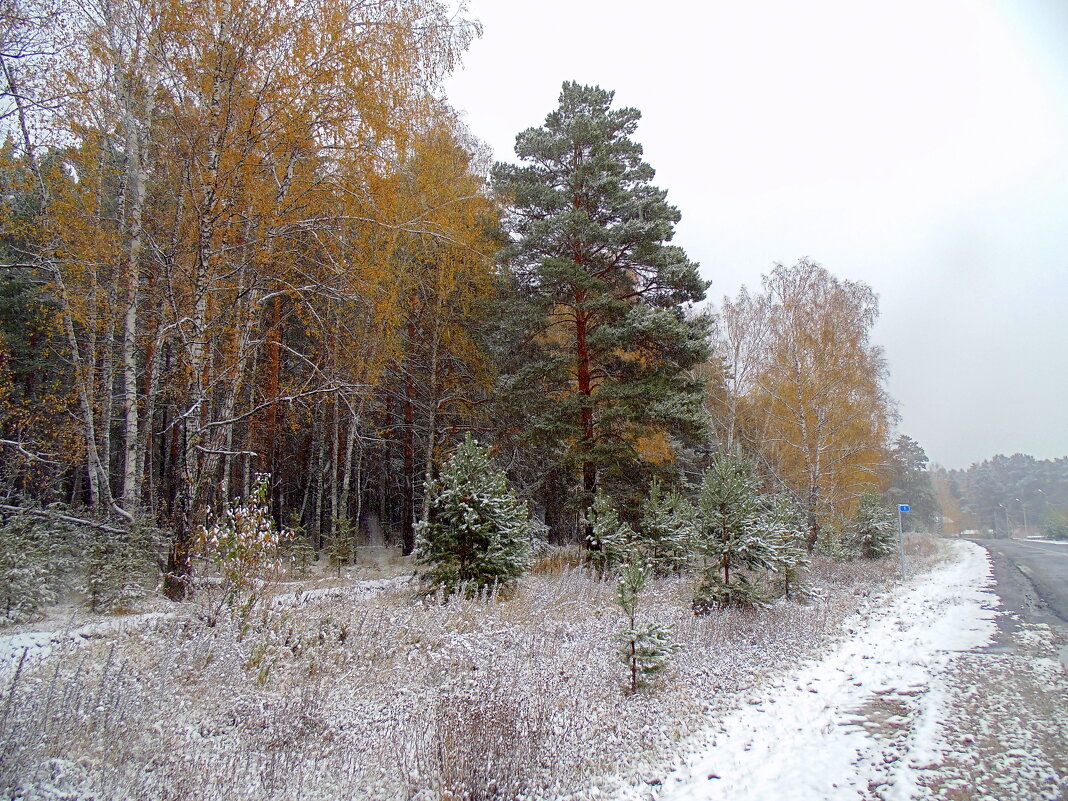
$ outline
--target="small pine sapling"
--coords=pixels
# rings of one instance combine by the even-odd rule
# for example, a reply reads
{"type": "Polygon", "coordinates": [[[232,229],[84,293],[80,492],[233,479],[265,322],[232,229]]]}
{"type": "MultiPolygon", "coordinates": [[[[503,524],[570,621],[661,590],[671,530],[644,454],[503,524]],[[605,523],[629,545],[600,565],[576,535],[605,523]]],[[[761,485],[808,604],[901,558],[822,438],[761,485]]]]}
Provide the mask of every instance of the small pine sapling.
{"type": "Polygon", "coordinates": [[[861,497],[849,526],[845,540],[845,545],[850,552],[863,558],[872,559],[887,557],[894,553],[896,545],[896,520],[892,511],[883,503],[877,493],[867,493],[861,497]]]}
{"type": "Polygon", "coordinates": [[[88,561],[86,567],[85,583],[86,601],[91,610],[97,612],[122,613],[131,611],[137,602],[154,586],[165,553],[164,535],[161,530],[139,520],[132,523],[124,533],[94,531],[89,535],[88,561]]]}
{"type": "Polygon", "coordinates": [[[699,536],[701,549],[709,561],[703,581],[693,601],[693,608],[696,613],[705,613],[715,607],[759,605],[766,600],[765,590],[752,577],[754,571],[771,568],[777,556],[777,541],[768,529],[749,464],[744,459],[728,454],[719,454],[705,473],[699,501],[699,536]]]}
{"type": "Polygon", "coordinates": [[[593,506],[587,510],[586,516],[589,532],[586,551],[588,562],[602,574],[613,567],[622,564],[636,549],[637,535],[627,522],[621,522],[617,511],[607,496],[598,490],[595,496],[593,506]]]}
{"type": "Polygon", "coordinates": [[[289,558],[291,562],[291,568],[299,578],[307,577],[311,567],[316,561],[316,556],[315,550],[300,521],[300,511],[292,510],[288,516],[285,528],[290,534],[286,541],[289,545],[289,558]]]}
{"type": "Polygon", "coordinates": [[[341,517],[334,520],[333,535],[330,543],[329,556],[331,566],[335,567],[339,578],[343,566],[354,562],[355,554],[354,544],[355,540],[354,528],[347,517],[341,517]]]}
{"type": "Polygon", "coordinates": [[[810,562],[806,545],[807,528],[804,521],[803,512],[790,496],[781,494],[770,498],[765,514],[765,527],[775,539],[776,549],[770,567],[774,577],[773,585],[775,592],[789,600],[804,600],[812,596],[812,590],[807,578],[807,572],[810,562]]]}
{"type": "Polygon", "coordinates": [[[294,534],[294,539],[293,546],[291,550],[291,557],[293,569],[298,577],[303,578],[308,575],[311,565],[316,561],[314,549],[308,537],[302,532],[298,534],[294,534]]]}
{"type": "Polygon", "coordinates": [[[98,531],[94,531],[90,543],[86,571],[86,598],[89,608],[96,613],[111,608],[117,589],[119,575],[115,568],[117,560],[116,555],[119,545],[114,539],[114,535],[98,531]]]}
{"type": "Polygon", "coordinates": [[[550,529],[548,525],[535,514],[532,509],[528,512],[529,524],[529,535],[528,552],[531,558],[539,558],[546,554],[550,551],[551,547],[549,540],[550,529]]]}
{"type": "Polygon", "coordinates": [[[3,517],[0,521],[0,619],[12,622],[20,622],[34,619],[43,607],[56,602],[61,589],[60,578],[64,572],[65,562],[63,549],[56,544],[56,533],[51,525],[29,515],[18,514],[3,517]]]}
{"type": "Polygon", "coordinates": [[[642,502],[639,541],[644,560],[656,572],[661,574],[680,571],[686,566],[692,552],[695,536],[696,509],[675,489],[666,490],[659,479],[654,479],[648,495],[642,502]]]}
{"type": "Polygon", "coordinates": [[[428,516],[417,525],[417,559],[429,568],[424,577],[431,585],[448,593],[462,589],[469,596],[491,587],[512,585],[525,571],[529,561],[530,524],[527,507],[509,487],[505,474],[493,465],[488,452],[468,434],[443,467],[439,476],[428,484],[428,516]]]}
{"type": "Polygon", "coordinates": [[[634,559],[620,566],[618,577],[616,602],[622,610],[626,620],[624,626],[617,636],[619,644],[619,653],[628,670],[629,691],[635,692],[652,678],[664,670],[671,655],[679,649],[672,641],[672,633],[669,627],[654,623],[639,623],[637,619],[640,596],[646,584],[648,575],[647,569],[634,559]]]}

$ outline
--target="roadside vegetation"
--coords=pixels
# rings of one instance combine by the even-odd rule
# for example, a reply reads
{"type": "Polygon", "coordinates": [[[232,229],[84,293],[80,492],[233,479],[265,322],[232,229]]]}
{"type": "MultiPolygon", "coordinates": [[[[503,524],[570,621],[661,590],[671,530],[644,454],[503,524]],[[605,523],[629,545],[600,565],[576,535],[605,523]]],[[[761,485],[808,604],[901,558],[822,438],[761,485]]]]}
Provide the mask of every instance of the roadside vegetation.
{"type": "MultiPolygon", "coordinates": [[[[512,161],[494,163],[442,90],[482,26],[443,0],[313,0],[299,3],[144,0],[0,2],[0,131],[0,643],[0,786],[17,798],[425,798],[473,801],[577,790],[620,766],[638,772],[751,686],[815,652],[892,579],[896,504],[913,504],[906,529],[937,532],[966,505],[958,488],[933,483],[922,446],[899,432],[882,349],[871,339],[880,312],[876,290],[807,259],[772,265],[758,286],[708,304],[710,282],[674,238],[682,212],[669,201],[637,138],[641,111],[618,104],[612,90],[564,80],[556,106],[518,135],[512,161]]],[[[1048,484],[1050,520],[1063,498],[1048,484]]]]}
{"type": "Polygon", "coordinates": [[[250,612],[239,603],[214,620],[205,602],[156,607],[156,614],[109,618],[71,633],[51,632],[46,653],[5,644],[4,698],[0,721],[0,784],[8,794],[29,799],[65,797],[157,798],[171,792],[187,798],[509,798],[580,791],[595,782],[641,781],[688,736],[761,684],[845,634],[841,623],[895,581],[896,561],[814,557],[809,574],[813,595],[806,604],[782,600],[758,610],[737,605],[695,616],[689,604],[701,581],[697,574],[650,575],[640,593],[636,627],[618,603],[617,578],[581,565],[581,551],[551,548],[506,597],[493,591],[427,595],[408,572],[385,579],[405,564],[370,565],[345,569],[339,584],[325,560],[304,583],[285,575],[250,612]],[[634,688],[624,637],[644,625],[670,632],[671,652],[654,671],[642,670],[639,693],[634,688]]]}

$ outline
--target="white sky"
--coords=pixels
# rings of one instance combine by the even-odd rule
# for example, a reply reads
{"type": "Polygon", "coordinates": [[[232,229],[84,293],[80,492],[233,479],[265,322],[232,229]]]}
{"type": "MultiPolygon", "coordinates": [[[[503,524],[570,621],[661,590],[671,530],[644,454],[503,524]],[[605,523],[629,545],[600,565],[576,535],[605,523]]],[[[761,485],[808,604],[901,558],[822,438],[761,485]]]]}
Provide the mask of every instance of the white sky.
{"type": "Polygon", "coordinates": [[[514,136],[554,110],[562,81],[574,80],[615,90],[617,105],[635,106],[644,113],[636,137],[683,218],[675,240],[700,264],[714,301],[758,280],[773,264],[810,256],[840,277],[868,282],[880,295],[882,318],[874,334],[890,360],[890,393],[900,402],[901,430],[917,439],[934,461],[957,468],[999,453],[1026,452],[1042,459],[1068,455],[1068,1],[1054,0],[897,0],[892,3],[855,0],[659,2],[546,0],[536,3],[470,0],[467,12],[486,28],[447,87],[449,98],[500,160],[514,160],[514,136]]]}

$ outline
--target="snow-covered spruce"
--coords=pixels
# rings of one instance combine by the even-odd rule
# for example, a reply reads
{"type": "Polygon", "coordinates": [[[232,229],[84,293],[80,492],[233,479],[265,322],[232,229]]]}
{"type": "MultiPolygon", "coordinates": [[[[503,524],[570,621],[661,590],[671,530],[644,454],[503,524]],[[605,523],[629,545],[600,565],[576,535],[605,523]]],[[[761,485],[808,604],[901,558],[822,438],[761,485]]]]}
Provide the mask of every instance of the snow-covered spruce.
{"type": "Polygon", "coordinates": [[[508,486],[506,475],[493,465],[487,450],[483,448],[468,434],[443,468],[440,476],[428,484],[429,510],[428,518],[417,526],[417,558],[430,568],[425,577],[429,582],[450,592],[461,590],[469,595],[489,587],[510,585],[525,571],[529,556],[530,526],[527,507],[508,486]]]}

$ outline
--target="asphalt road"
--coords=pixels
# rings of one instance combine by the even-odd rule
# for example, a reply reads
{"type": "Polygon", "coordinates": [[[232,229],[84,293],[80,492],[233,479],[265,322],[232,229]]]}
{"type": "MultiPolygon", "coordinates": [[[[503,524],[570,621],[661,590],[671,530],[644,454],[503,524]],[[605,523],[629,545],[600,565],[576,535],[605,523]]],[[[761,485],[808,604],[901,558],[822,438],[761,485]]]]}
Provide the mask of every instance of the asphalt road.
{"type": "Polygon", "coordinates": [[[987,548],[992,558],[998,593],[1006,609],[1018,615],[1027,622],[1048,624],[1056,628],[1068,627],[1068,544],[1014,540],[975,540],[987,548]]]}

